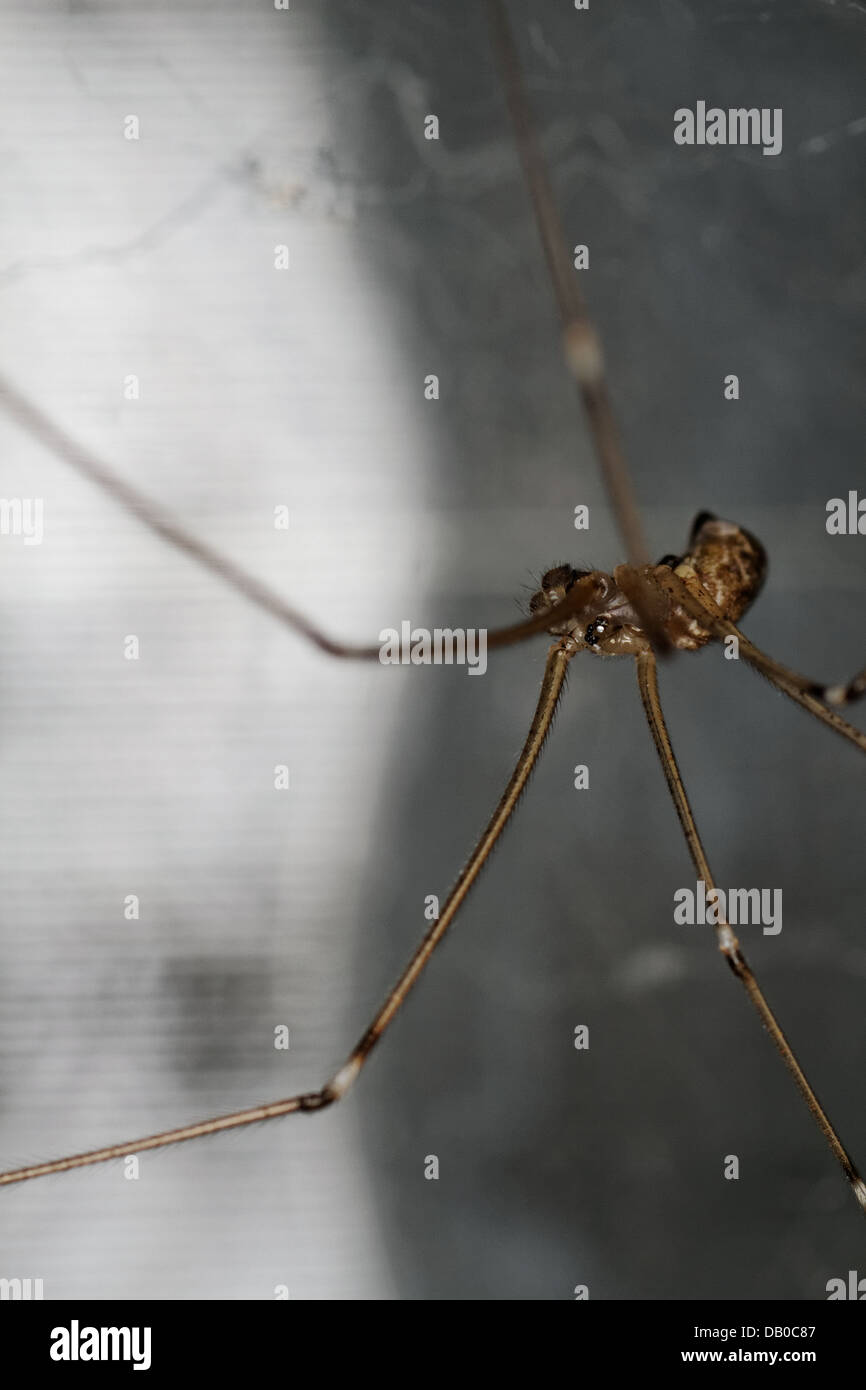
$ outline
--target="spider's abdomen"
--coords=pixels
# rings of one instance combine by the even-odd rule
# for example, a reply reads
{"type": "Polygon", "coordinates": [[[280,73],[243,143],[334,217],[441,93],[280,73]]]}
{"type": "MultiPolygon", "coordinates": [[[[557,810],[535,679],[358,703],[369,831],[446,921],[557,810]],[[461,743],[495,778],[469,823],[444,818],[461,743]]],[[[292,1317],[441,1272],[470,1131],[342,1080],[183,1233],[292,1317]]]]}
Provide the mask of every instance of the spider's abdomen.
{"type": "MultiPolygon", "coordinates": [[[[736,623],[758,595],[766,573],[766,555],[760,542],[745,529],[704,512],[697,517],[692,529],[688,553],[679,559],[670,556],[656,570],[664,588],[662,566],[670,567],[698,598],[704,593],[713,601],[726,619],[736,623]]],[[[670,641],[679,650],[696,650],[712,640],[712,632],[692,612],[674,600],[668,614],[666,629],[670,641]]]]}
{"type": "Polygon", "coordinates": [[[760,591],[766,574],[767,560],[763,546],[751,533],[733,523],[702,513],[696,520],[690,540],[689,552],[681,563],[690,566],[697,574],[703,587],[710,595],[726,618],[735,623],[745,613],[760,591]]]}

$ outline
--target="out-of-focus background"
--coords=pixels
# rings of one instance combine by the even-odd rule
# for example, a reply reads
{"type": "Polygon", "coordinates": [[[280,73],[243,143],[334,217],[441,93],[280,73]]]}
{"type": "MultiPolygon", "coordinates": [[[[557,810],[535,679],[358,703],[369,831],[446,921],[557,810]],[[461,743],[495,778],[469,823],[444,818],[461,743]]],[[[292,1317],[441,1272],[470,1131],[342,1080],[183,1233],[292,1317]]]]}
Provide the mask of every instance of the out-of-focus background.
{"type": "MultiPolygon", "coordinates": [[[[6,4],[2,8],[0,369],[107,462],[339,635],[366,641],[396,624],[493,626],[513,619],[544,568],[564,560],[610,568],[622,558],[574,394],[560,366],[553,309],[480,6],[446,3],[210,4],[6,4]],[[576,504],[590,505],[590,532],[572,529],[576,504]],[[427,114],[440,118],[439,142],[422,138],[427,114]],[[423,399],[427,374],[440,376],[440,400],[423,399]]],[[[448,942],[351,1097],[334,1110],[143,1157],[137,1182],[116,1163],[4,1192],[2,1277],[43,1277],[46,1297],[270,1298],[281,1284],[296,1298],[569,1298],[581,1283],[597,1298],[818,1298],[861,1257],[855,1204],[707,933],[673,924],[673,893],[693,877],[644,724],[629,662],[575,662],[565,703],[530,793],[448,942]],[[575,764],[590,766],[590,790],[573,790],[575,764]],[[589,1051],[572,1047],[579,1023],[590,1026],[589,1051]],[[740,1180],[723,1179],[728,1154],[740,1157],[740,1180]]],[[[7,1168],[317,1086],[344,1057],[424,928],[424,896],[445,892],[506,779],[534,708],[545,640],[492,656],[483,679],[445,668],[381,669],[328,661],[159,542],[4,419],[0,421],[3,496],[44,498],[44,543],[0,536],[0,843],[2,850],[0,1153],[7,1168]],[[275,765],[289,765],[291,789],[273,790],[275,765]],[[291,1029],[288,1053],[272,1045],[279,1024],[291,1029]]],[[[591,247],[583,283],[606,342],[610,379],[654,553],[678,550],[698,509],[736,518],[761,536],[771,557],[767,588],[745,626],[755,641],[816,678],[843,679],[863,665],[864,538],[826,535],[825,502],[863,483],[865,15],[853,6],[629,0],[612,11],[533,2],[509,6],[570,243],[591,247]],[[697,103],[784,109],[784,151],[675,147],[672,112],[697,103]],[[727,373],[740,375],[740,401],[722,397],[727,373]]],[[[745,927],[742,941],[844,1138],[865,1163],[861,783],[858,755],[737,664],[710,649],[662,671],[668,721],[720,885],[783,889],[784,930],[773,939],[745,927]]]]}

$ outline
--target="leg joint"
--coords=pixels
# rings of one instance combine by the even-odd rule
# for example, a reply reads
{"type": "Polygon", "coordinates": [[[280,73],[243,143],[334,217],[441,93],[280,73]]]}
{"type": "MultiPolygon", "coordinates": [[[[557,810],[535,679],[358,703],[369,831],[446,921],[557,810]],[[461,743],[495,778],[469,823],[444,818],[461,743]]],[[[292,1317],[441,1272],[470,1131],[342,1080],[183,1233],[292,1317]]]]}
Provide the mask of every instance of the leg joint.
{"type": "Polygon", "coordinates": [[[327,1083],[319,1094],[319,1106],[310,1108],[319,1108],[336,1102],[342,1099],[357,1078],[363,1064],[363,1059],[355,1053],[327,1083]]]}

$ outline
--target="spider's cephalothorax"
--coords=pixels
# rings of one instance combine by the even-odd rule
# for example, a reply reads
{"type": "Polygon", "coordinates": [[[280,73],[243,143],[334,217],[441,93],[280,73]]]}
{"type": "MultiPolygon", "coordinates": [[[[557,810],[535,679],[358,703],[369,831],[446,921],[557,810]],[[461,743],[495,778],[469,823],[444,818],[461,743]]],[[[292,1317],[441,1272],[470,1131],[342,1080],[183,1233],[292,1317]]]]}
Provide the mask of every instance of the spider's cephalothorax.
{"type": "Polygon", "coordinates": [[[650,606],[672,647],[694,651],[710,641],[713,634],[678,601],[670,581],[671,571],[698,598],[708,599],[728,621],[737,622],[759,593],[766,572],[766,555],[760,542],[743,528],[702,511],[693,524],[686,555],[665,557],[660,564],[641,567],[618,566],[612,576],[600,571],[577,570],[564,564],[543,574],[541,588],[529,602],[533,617],[563,602],[567,597],[573,600],[573,609],[550,626],[551,635],[571,638],[575,650],[588,649],[600,655],[636,655],[651,645],[633,597],[638,589],[643,591],[642,612],[650,606]]]}

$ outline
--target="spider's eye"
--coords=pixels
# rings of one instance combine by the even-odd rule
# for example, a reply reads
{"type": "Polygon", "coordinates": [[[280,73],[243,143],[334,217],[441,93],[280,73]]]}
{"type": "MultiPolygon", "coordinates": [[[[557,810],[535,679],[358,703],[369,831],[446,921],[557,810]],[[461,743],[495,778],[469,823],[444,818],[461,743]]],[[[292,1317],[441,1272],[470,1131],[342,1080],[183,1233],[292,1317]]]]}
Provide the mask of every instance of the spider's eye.
{"type": "Polygon", "coordinates": [[[591,622],[586,630],[584,638],[587,645],[592,646],[597,645],[605,636],[609,631],[611,626],[610,621],[607,617],[601,616],[591,622]]]}

